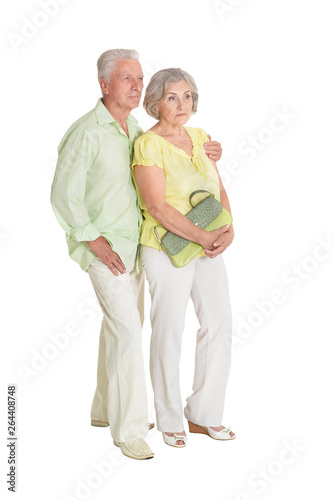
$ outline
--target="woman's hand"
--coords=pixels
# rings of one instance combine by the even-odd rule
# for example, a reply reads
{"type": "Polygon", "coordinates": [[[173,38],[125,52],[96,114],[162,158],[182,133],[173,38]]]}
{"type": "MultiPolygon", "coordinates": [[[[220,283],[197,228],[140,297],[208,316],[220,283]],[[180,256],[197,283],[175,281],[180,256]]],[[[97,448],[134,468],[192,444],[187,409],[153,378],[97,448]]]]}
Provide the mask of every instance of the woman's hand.
{"type": "Polygon", "coordinates": [[[203,144],[204,150],[209,159],[210,159],[216,162],[219,161],[222,155],[222,151],[223,151],[220,143],[216,141],[211,141],[211,136],[207,134],[208,139],[209,137],[209,142],[207,142],[203,144]]]}
{"type": "Polygon", "coordinates": [[[202,229],[201,232],[202,232],[202,236],[200,241],[200,245],[205,249],[213,250],[222,243],[220,238],[222,238],[224,233],[229,230],[229,225],[225,225],[220,228],[212,231],[206,231],[202,229]]]}
{"type": "Polygon", "coordinates": [[[219,229],[207,233],[212,236],[208,241],[207,247],[203,247],[205,254],[211,258],[213,258],[220,254],[224,252],[227,247],[231,244],[234,238],[234,233],[233,226],[226,225],[219,229]],[[214,240],[211,242],[212,238],[214,240]]]}

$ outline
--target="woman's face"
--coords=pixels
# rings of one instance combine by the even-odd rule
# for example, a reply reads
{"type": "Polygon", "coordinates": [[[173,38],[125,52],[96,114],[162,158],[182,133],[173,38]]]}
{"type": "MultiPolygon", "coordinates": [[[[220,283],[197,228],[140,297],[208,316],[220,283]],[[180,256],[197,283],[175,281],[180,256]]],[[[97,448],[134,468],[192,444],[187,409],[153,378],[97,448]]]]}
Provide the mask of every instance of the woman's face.
{"type": "Polygon", "coordinates": [[[160,115],[159,120],[167,122],[176,125],[183,125],[188,121],[192,113],[193,102],[189,84],[184,80],[175,83],[171,81],[166,88],[166,92],[162,99],[157,103],[156,108],[160,115]]]}

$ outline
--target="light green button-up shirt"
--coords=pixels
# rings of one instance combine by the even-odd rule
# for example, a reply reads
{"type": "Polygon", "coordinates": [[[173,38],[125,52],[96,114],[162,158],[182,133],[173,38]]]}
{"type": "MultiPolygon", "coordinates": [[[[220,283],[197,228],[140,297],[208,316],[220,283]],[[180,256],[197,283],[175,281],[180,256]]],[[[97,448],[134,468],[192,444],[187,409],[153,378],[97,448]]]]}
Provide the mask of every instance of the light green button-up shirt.
{"type": "Polygon", "coordinates": [[[135,118],[129,114],[127,120],[129,138],[103,104],[100,98],[95,108],[73,124],[63,137],[58,148],[58,160],[51,190],[51,202],[55,215],[65,231],[70,257],[81,265],[86,272],[96,255],[85,242],[95,240],[101,235],[109,242],[112,248],[120,257],[126,268],[134,261],[139,241],[142,218],[138,204],[136,192],[132,181],[130,166],[133,143],[143,132],[135,118]]]}

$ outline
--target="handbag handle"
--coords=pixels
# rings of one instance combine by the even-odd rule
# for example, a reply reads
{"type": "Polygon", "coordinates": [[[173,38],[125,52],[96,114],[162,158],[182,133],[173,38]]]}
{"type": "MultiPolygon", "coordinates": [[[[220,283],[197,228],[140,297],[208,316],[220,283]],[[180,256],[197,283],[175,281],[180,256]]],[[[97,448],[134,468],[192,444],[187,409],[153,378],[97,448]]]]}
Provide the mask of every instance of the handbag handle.
{"type": "Polygon", "coordinates": [[[153,229],[156,237],[160,244],[162,252],[163,251],[164,251],[163,245],[164,246],[158,233],[156,228],[159,227],[164,228],[162,229],[166,229],[160,224],[158,225],[156,225],[153,229]]]}
{"type": "Polygon", "coordinates": [[[192,192],[189,198],[190,203],[192,206],[193,207],[197,206],[193,204],[192,201],[193,196],[194,196],[199,193],[207,193],[214,198],[215,198],[215,195],[214,194],[209,192],[205,190],[197,190],[193,192],[192,192]]]}

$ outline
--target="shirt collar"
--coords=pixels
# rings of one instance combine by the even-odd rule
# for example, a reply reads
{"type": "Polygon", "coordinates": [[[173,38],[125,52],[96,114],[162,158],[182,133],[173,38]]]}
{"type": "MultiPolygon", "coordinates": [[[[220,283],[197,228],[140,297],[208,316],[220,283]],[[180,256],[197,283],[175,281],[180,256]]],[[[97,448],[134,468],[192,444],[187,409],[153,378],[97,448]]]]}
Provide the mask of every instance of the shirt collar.
{"type": "Polygon", "coordinates": [[[135,117],[130,114],[129,115],[127,119],[128,122],[134,125],[138,125],[138,121],[135,117]]]}
{"type": "MultiPolygon", "coordinates": [[[[118,123],[107,109],[102,102],[102,98],[99,98],[97,103],[95,107],[95,111],[98,123],[103,126],[103,125],[108,124],[114,124],[118,123]]],[[[139,124],[136,118],[130,114],[127,118],[126,121],[131,124],[135,125],[139,124]]]]}

